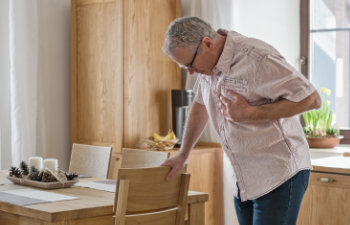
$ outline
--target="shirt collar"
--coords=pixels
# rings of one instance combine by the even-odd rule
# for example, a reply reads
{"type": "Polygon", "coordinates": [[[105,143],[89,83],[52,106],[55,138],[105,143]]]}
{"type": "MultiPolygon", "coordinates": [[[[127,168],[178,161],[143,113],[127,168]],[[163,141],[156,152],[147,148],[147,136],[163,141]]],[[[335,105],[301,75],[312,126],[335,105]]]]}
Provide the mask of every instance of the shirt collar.
{"type": "Polygon", "coordinates": [[[214,66],[213,71],[214,74],[220,74],[220,72],[224,73],[225,74],[229,73],[230,69],[230,66],[232,62],[233,53],[234,43],[232,37],[232,35],[236,33],[237,32],[230,32],[226,30],[222,29],[220,29],[216,32],[223,34],[225,34],[227,35],[223,50],[216,65],[214,66]]]}

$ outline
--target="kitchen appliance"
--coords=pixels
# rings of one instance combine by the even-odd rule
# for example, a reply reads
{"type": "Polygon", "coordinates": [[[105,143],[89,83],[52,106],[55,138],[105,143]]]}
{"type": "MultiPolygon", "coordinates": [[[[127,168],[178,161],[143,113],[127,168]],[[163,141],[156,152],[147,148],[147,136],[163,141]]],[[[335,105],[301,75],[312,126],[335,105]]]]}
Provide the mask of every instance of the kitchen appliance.
{"type": "Polygon", "coordinates": [[[194,94],[192,90],[180,89],[178,90],[174,89],[171,91],[172,103],[172,121],[173,129],[175,134],[179,139],[179,143],[175,146],[179,147],[182,143],[182,137],[186,120],[189,113],[190,106],[192,105],[194,94]]]}

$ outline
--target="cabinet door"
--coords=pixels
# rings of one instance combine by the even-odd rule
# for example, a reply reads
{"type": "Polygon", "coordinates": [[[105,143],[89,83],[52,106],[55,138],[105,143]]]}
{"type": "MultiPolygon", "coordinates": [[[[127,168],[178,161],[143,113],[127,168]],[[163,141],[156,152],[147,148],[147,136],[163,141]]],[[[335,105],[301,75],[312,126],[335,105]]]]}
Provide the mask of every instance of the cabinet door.
{"type": "Polygon", "coordinates": [[[123,81],[122,16],[121,0],[73,0],[71,8],[71,85],[72,127],[72,142],[85,143],[95,142],[106,143],[113,143],[114,147],[113,152],[117,152],[121,149],[123,126],[123,81]]]}
{"type": "Polygon", "coordinates": [[[181,89],[181,79],[180,68],[167,57],[162,51],[162,46],[164,41],[165,33],[170,22],[180,15],[180,0],[123,0],[124,14],[124,143],[124,147],[139,147],[143,140],[153,132],[166,133],[172,127],[171,118],[171,89],[181,89]]]}
{"type": "Polygon", "coordinates": [[[302,203],[298,220],[298,225],[350,225],[350,176],[346,175],[341,175],[311,172],[310,183],[302,203]]]}
{"type": "MultiPolygon", "coordinates": [[[[190,181],[190,185],[189,190],[196,191],[205,192],[209,194],[209,199],[205,206],[205,225],[223,225],[223,172],[222,161],[223,155],[221,148],[216,148],[196,147],[191,153],[188,159],[187,164],[187,170],[191,175],[190,181]]],[[[178,151],[172,151],[170,156],[174,156],[178,151]]]]}

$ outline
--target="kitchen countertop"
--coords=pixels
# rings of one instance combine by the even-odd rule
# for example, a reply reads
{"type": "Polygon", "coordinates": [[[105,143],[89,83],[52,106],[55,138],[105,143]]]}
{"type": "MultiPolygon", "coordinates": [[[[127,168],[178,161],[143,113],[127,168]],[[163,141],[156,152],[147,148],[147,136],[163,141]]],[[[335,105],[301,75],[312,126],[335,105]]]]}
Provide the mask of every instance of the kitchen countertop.
{"type": "Polygon", "coordinates": [[[350,176],[350,157],[348,156],[344,156],[344,153],[350,153],[350,145],[341,144],[331,149],[310,149],[311,161],[312,161],[313,171],[318,172],[327,172],[338,173],[349,174],[350,176]]]}

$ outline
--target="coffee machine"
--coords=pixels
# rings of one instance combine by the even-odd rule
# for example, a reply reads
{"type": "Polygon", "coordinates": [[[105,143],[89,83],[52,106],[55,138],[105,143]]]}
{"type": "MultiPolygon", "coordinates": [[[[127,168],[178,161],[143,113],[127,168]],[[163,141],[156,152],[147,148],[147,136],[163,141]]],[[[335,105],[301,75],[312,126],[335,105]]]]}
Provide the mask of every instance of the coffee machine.
{"type": "Polygon", "coordinates": [[[172,105],[172,121],[173,129],[175,134],[179,139],[179,143],[175,146],[179,147],[182,143],[182,138],[185,125],[185,122],[189,113],[189,111],[193,101],[194,94],[192,90],[180,89],[174,89],[171,91],[172,105]]]}

